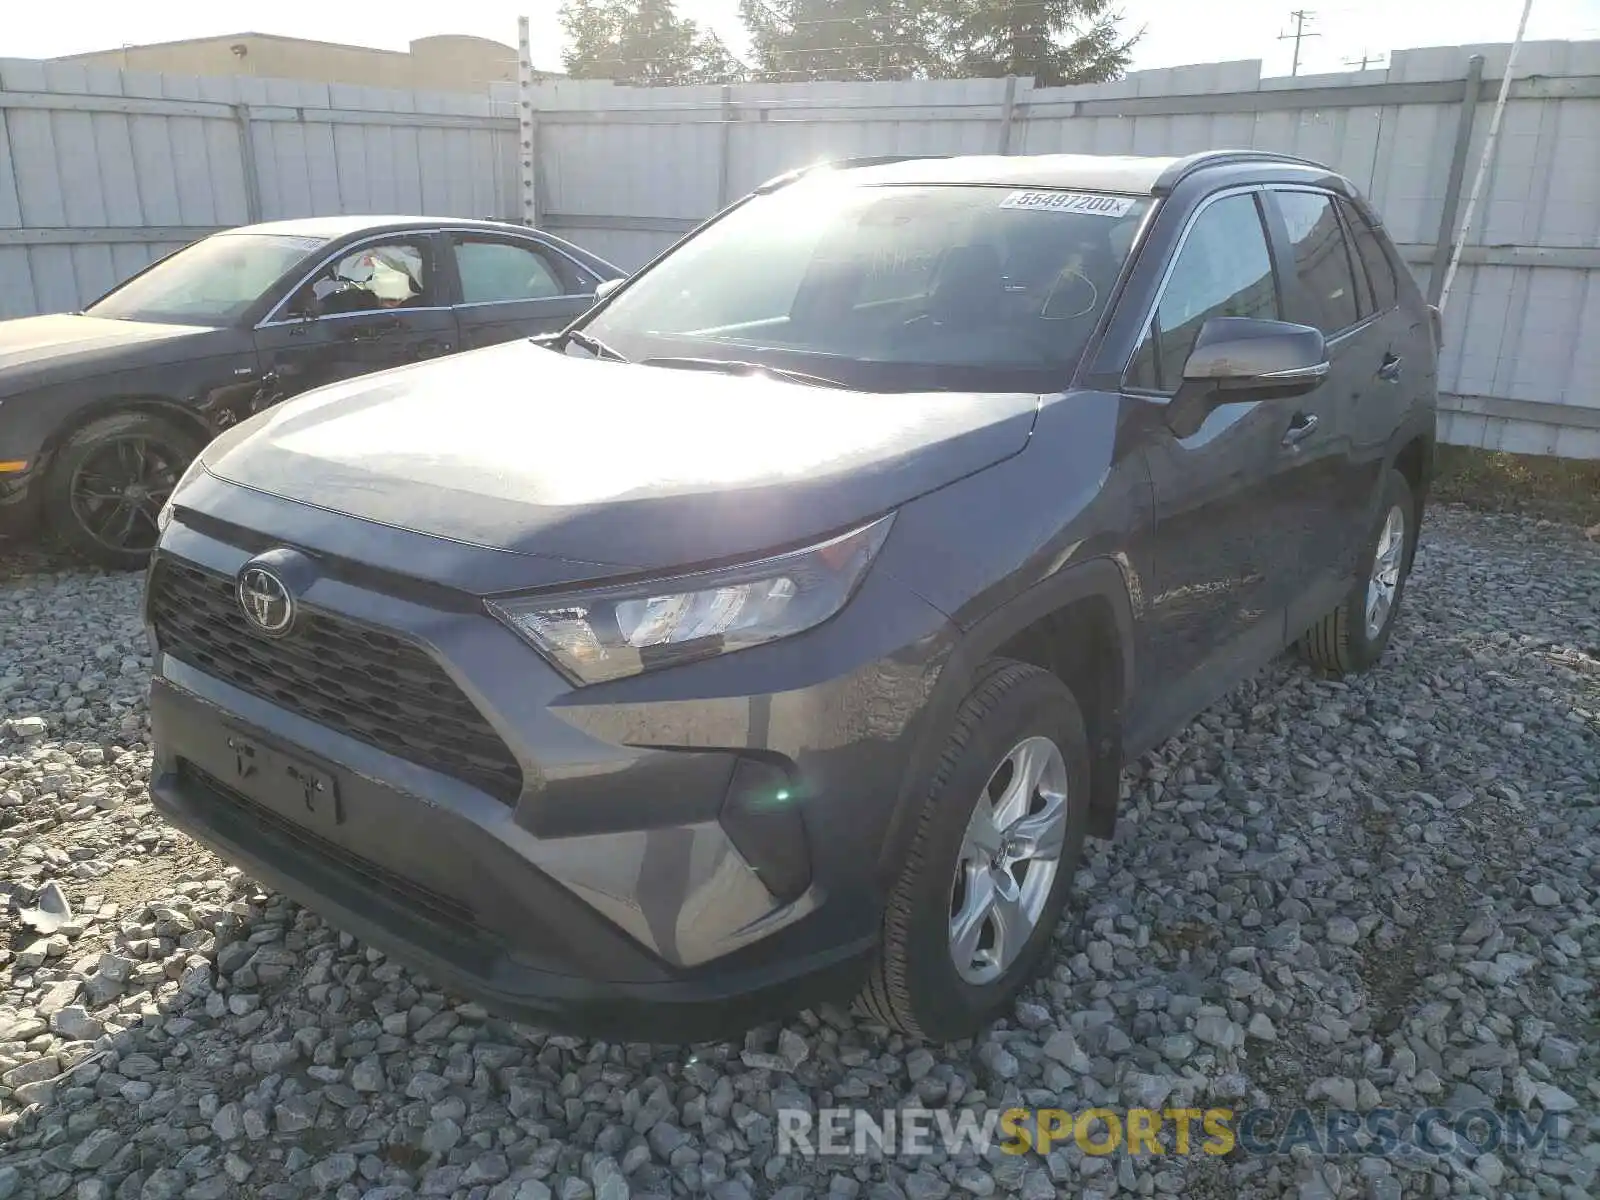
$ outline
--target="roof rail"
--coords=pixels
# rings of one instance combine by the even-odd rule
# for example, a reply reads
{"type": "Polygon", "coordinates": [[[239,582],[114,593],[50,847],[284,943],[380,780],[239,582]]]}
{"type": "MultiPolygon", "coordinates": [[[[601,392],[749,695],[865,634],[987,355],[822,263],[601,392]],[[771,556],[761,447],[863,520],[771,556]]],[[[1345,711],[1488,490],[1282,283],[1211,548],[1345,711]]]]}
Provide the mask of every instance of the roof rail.
{"type": "Polygon", "coordinates": [[[790,170],[772,178],[753,190],[758,193],[767,193],[787,185],[813,171],[821,169],[848,169],[887,165],[899,162],[948,158],[952,156],[937,154],[898,154],[894,155],[862,156],[820,161],[790,170]]]}
{"type": "Polygon", "coordinates": [[[1308,167],[1325,171],[1330,169],[1324,164],[1298,156],[1266,151],[1244,150],[1212,150],[1181,157],[1164,170],[1152,190],[1158,194],[1169,192],[1183,180],[1198,171],[1211,167],[1250,162],[1273,163],[1308,167]]]}

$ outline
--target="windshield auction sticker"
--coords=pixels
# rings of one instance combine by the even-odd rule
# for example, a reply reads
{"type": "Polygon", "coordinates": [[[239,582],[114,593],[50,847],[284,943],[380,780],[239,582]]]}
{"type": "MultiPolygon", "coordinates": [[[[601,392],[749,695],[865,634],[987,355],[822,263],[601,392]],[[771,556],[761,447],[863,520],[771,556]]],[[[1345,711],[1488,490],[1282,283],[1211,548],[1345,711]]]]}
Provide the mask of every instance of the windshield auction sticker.
{"type": "Polygon", "coordinates": [[[1006,209],[1020,209],[1098,215],[1117,218],[1127,215],[1136,202],[1132,197],[1053,191],[1016,191],[1009,194],[998,207],[1006,209]]]}

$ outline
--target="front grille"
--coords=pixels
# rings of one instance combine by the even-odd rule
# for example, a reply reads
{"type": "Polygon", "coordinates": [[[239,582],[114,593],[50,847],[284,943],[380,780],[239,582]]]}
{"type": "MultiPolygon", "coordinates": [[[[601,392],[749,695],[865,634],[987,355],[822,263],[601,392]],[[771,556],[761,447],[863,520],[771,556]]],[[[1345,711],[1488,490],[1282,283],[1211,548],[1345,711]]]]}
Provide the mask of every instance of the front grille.
{"type": "Polygon", "coordinates": [[[463,903],[398,874],[324,838],[257,803],[189,761],[178,760],[179,781],[208,791],[213,801],[224,803],[237,817],[253,823],[349,876],[354,876],[370,890],[379,893],[403,909],[452,928],[452,932],[469,941],[479,936],[473,910],[463,903]]]}
{"type": "Polygon", "coordinates": [[[401,637],[325,612],[305,609],[289,637],[269,640],[253,632],[238,604],[233,579],[165,557],[156,564],[151,584],[151,615],[162,652],[290,711],[418,765],[464,781],[507,804],[514,803],[522,788],[522,770],[507,746],[463,692],[420,647],[401,637]]]}

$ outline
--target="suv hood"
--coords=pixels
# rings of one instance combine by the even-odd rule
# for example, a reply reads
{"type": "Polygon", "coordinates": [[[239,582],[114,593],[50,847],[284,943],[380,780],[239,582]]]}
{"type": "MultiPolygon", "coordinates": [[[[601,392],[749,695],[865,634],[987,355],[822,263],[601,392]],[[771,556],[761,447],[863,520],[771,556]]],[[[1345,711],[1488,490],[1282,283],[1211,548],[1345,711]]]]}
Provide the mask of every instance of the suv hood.
{"type": "Polygon", "coordinates": [[[1036,415],[1038,396],[957,393],[867,394],[787,383],[762,376],[735,376],[578,358],[520,341],[333,385],[259,414],[206,460],[211,474],[238,485],[367,521],[495,550],[569,560],[574,572],[532,572],[550,584],[635,571],[666,570],[770,550],[849,526],[1014,455],[1026,445],[1036,415]]]}

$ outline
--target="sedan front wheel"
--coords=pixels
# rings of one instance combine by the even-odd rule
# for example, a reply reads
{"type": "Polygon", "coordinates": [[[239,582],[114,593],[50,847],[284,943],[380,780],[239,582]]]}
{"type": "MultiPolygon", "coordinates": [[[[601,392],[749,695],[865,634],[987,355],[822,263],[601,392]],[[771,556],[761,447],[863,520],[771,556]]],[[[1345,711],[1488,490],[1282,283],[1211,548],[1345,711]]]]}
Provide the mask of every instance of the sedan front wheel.
{"type": "Polygon", "coordinates": [[[52,532],[65,547],[98,565],[114,570],[138,570],[146,564],[159,536],[157,517],[186,468],[202,447],[198,438],[171,422],[147,413],[127,412],[100,418],[71,433],[56,455],[45,485],[46,516],[52,532]]]}

